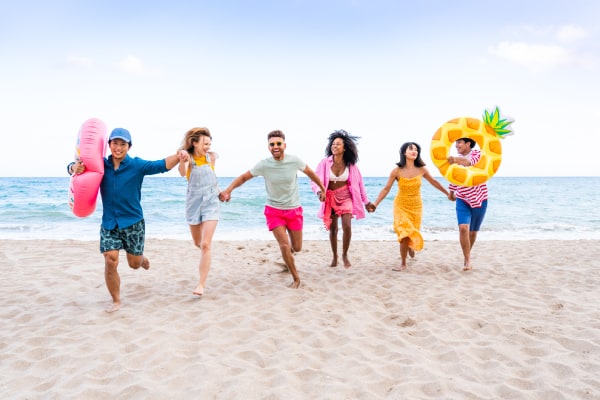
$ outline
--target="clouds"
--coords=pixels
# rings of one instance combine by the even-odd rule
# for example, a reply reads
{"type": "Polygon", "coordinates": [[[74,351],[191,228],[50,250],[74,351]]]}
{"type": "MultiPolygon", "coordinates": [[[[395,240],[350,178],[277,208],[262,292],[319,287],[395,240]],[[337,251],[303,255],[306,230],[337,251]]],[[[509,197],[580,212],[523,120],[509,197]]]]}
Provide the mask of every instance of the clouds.
{"type": "Polygon", "coordinates": [[[522,30],[523,35],[529,33],[535,41],[503,41],[496,45],[489,48],[488,51],[492,55],[514,64],[524,66],[532,70],[549,69],[556,68],[567,65],[582,64],[584,55],[577,53],[576,43],[584,39],[588,36],[587,32],[581,27],[573,25],[564,25],[557,28],[540,28],[528,26],[522,30]]]}
{"type": "MultiPolygon", "coordinates": [[[[53,8],[32,18],[20,2],[13,2],[15,25],[0,25],[9,39],[0,44],[1,69],[0,80],[0,104],[6,117],[0,121],[0,131],[27,135],[33,125],[37,141],[52,137],[50,152],[53,156],[46,173],[63,176],[65,162],[72,157],[72,133],[90,116],[101,118],[109,126],[126,126],[137,136],[134,152],[149,159],[164,157],[165,145],[179,146],[180,136],[191,126],[209,126],[215,137],[215,150],[222,156],[218,174],[231,177],[239,173],[239,162],[264,153],[264,133],[277,128],[289,133],[290,149],[313,165],[323,154],[324,136],[339,127],[363,137],[361,144],[362,171],[369,176],[386,176],[397,158],[397,147],[404,141],[416,141],[426,147],[434,131],[446,119],[462,115],[480,115],[485,108],[497,103],[517,120],[518,133],[507,142],[502,174],[582,174],[581,167],[547,164],[532,172],[531,149],[546,145],[549,149],[535,154],[557,154],[564,131],[587,138],[576,164],[596,158],[591,152],[600,146],[597,124],[599,82],[596,77],[599,50],[595,17],[600,7],[585,0],[559,0],[541,9],[516,0],[503,3],[512,19],[480,18],[490,7],[473,1],[435,2],[437,7],[384,0],[351,2],[282,1],[252,3],[230,0],[223,3],[189,2],[185,7],[177,0],[171,4],[148,3],[145,7],[118,4],[79,2],[77,8],[53,8]],[[548,139],[538,144],[541,135],[548,139]]],[[[0,149],[0,174],[9,172],[20,156],[8,146],[0,149]]],[[[25,175],[39,173],[35,166],[30,172],[18,170],[25,175]]]]}
{"type": "Polygon", "coordinates": [[[502,42],[497,45],[489,49],[490,53],[511,63],[522,65],[534,69],[555,67],[569,63],[570,59],[569,51],[564,47],[557,45],[532,44],[523,42],[502,42]]]}
{"type": "Polygon", "coordinates": [[[567,25],[559,28],[556,33],[556,37],[560,43],[571,43],[586,38],[589,34],[582,28],[577,26],[571,25],[567,25]]]}
{"type": "Polygon", "coordinates": [[[129,55],[120,60],[108,65],[98,63],[86,56],[72,55],[66,56],[65,64],[70,67],[86,69],[94,67],[98,69],[112,69],[113,71],[119,71],[128,75],[143,77],[157,77],[161,75],[161,71],[157,68],[153,68],[148,66],[139,58],[135,56],[129,55]]]}
{"type": "Polygon", "coordinates": [[[92,60],[89,58],[80,56],[70,55],[66,57],[66,64],[70,66],[79,67],[88,67],[92,65],[92,60]]]}
{"type": "Polygon", "coordinates": [[[118,69],[126,73],[133,75],[149,77],[155,77],[160,75],[160,71],[157,69],[149,67],[142,62],[142,60],[134,56],[129,55],[125,58],[114,65],[118,68],[118,69]]]}

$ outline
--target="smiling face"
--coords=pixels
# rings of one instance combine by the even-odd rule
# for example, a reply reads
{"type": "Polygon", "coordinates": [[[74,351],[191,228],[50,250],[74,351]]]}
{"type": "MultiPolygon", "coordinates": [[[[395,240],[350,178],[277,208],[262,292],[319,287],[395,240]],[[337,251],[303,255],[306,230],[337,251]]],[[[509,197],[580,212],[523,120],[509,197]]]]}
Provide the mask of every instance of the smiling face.
{"type": "Polygon", "coordinates": [[[275,160],[283,160],[284,156],[284,153],[286,146],[284,139],[280,137],[271,137],[268,141],[269,150],[275,160]]]}
{"type": "Polygon", "coordinates": [[[201,135],[200,135],[198,139],[198,140],[193,142],[194,151],[194,155],[197,157],[201,157],[206,155],[209,151],[211,147],[211,138],[207,136],[201,135]]]}
{"type": "Polygon", "coordinates": [[[112,139],[109,144],[113,160],[119,162],[123,160],[127,154],[129,147],[129,143],[121,139],[112,139]]]}
{"type": "Polygon", "coordinates": [[[334,156],[338,155],[340,156],[344,154],[344,149],[345,151],[344,144],[344,140],[340,138],[335,138],[337,139],[334,139],[331,145],[331,152],[334,156]]]}
{"type": "Polygon", "coordinates": [[[455,147],[458,153],[459,154],[463,156],[468,155],[471,150],[471,148],[470,143],[467,142],[462,139],[458,139],[455,143],[455,147]]]}

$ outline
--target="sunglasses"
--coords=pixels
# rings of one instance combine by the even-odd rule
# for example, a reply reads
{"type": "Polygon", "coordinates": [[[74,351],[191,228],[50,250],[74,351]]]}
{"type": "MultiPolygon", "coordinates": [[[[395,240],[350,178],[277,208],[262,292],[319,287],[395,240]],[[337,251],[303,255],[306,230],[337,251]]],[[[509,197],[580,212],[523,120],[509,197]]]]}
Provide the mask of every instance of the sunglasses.
{"type": "Polygon", "coordinates": [[[283,142],[277,141],[279,142],[270,142],[269,145],[270,147],[274,147],[275,145],[280,146],[282,146],[283,142]]]}

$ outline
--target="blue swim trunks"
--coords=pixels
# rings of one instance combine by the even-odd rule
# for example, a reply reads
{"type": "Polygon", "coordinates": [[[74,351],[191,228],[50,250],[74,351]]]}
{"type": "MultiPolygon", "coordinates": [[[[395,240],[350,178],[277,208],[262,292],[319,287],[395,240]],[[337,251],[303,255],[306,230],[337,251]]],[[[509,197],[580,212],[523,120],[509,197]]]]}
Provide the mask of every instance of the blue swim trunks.
{"type": "Polygon", "coordinates": [[[123,249],[128,253],[136,256],[143,255],[145,236],[145,223],[143,218],[142,220],[124,229],[117,228],[110,230],[101,227],[100,234],[100,252],[102,253],[113,250],[119,250],[123,249]]]}

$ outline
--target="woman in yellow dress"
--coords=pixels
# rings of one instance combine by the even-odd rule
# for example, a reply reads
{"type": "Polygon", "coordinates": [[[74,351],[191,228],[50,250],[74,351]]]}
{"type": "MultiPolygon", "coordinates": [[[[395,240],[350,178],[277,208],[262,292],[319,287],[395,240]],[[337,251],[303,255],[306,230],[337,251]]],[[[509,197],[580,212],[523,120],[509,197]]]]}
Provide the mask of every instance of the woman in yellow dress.
{"type": "Polygon", "coordinates": [[[443,185],[433,178],[425,167],[425,164],[421,158],[421,148],[417,143],[407,142],[400,147],[400,160],[390,174],[386,184],[379,194],[374,204],[375,209],[388,194],[394,182],[398,181],[398,191],[394,201],[394,229],[397,235],[400,246],[401,266],[392,268],[395,272],[407,269],[406,259],[408,254],[414,258],[414,251],[420,251],[423,247],[423,240],[420,230],[422,215],[421,182],[423,177],[434,187],[442,192],[450,199],[450,194],[443,185]]]}

